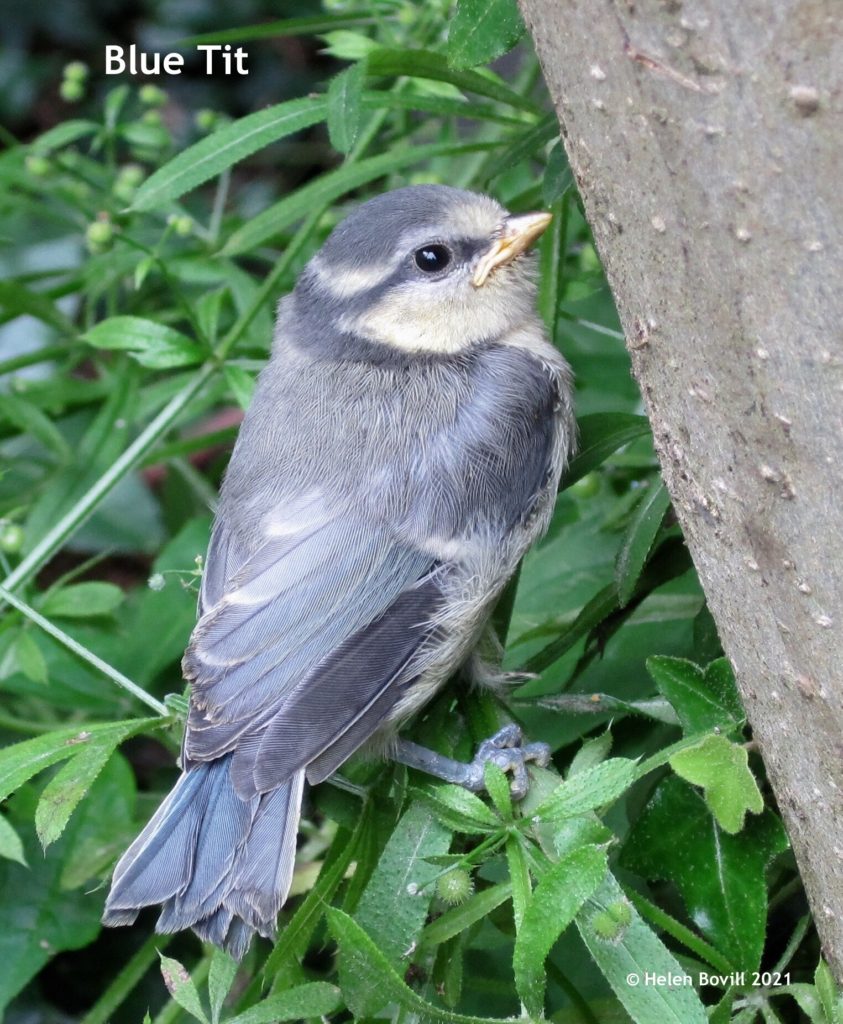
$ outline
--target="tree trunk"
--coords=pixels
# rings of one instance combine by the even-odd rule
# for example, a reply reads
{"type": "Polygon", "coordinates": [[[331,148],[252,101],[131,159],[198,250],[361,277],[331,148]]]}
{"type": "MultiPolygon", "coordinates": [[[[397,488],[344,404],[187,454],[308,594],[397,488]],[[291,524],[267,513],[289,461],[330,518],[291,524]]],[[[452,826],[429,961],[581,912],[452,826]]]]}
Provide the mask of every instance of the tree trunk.
{"type": "Polygon", "coordinates": [[[827,957],[838,979],[843,981],[843,490],[843,290],[840,279],[843,233],[843,24],[835,0],[520,0],[558,113],[564,142],[618,307],[666,481],[740,689],[794,848],[827,957]]]}

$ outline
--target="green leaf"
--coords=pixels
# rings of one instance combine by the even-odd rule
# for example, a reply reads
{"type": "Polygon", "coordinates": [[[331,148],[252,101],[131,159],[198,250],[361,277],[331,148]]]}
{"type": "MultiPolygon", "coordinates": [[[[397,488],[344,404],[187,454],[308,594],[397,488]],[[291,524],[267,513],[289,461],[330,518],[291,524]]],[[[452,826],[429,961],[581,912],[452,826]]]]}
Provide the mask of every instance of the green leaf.
{"type": "Polygon", "coordinates": [[[377,48],[377,42],[362,33],[340,29],[321,34],[326,46],[322,52],[342,61],[360,61],[377,48]]]}
{"type": "Polygon", "coordinates": [[[625,842],[621,858],[622,865],[650,879],[668,879],[678,887],[690,916],[704,936],[740,970],[755,970],[759,964],[765,940],[767,905],[765,869],[772,857],[787,848],[787,839],[780,821],[770,811],[750,819],[742,832],[734,836],[722,832],[699,792],[677,777],[670,775],[659,784],[625,842]]]}
{"type": "Polygon", "coordinates": [[[602,762],[573,776],[561,784],[533,813],[544,821],[552,821],[581,815],[610,803],[617,799],[636,780],[636,761],[620,758],[613,758],[602,762]]]}
{"type": "Polygon", "coordinates": [[[121,742],[132,734],[163,725],[163,720],[159,718],[148,718],[120,722],[90,725],[81,728],[77,725],[58,729],[38,737],[8,746],[0,752],[0,801],[5,799],[31,777],[53,764],[73,756],[79,752],[81,746],[95,739],[105,741],[106,737],[116,737],[115,743],[121,742]]]}
{"type": "Polygon", "coordinates": [[[336,908],[327,908],[328,927],[339,945],[341,956],[340,984],[346,1004],[356,1018],[372,1016],[388,1004],[393,1002],[424,1020],[440,1021],[444,1024],[504,1024],[493,1019],[479,1018],[451,1012],[428,1003],[407,986],[372,939],[351,917],[336,908]]]}
{"type": "Polygon", "coordinates": [[[663,985],[647,984],[645,976],[654,974],[683,978],[686,973],[678,962],[627,901],[621,888],[611,874],[606,874],[599,888],[576,918],[577,926],[587,948],[621,1003],[636,1024],[707,1024],[706,1012],[692,984],[663,985]]]}
{"type": "Polygon", "coordinates": [[[731,834],[736,834],[743,828],[746,812],[761,813],[765,804],[749,766],[747,750],[721,735],[709,735],[692,747],[679,751],[670,758],[669,764],[679,776],[703,788],[706,802],[721,828],[731,834]]]}
{"type": "Polygon", "coordinates": [[[584,741],[581,747],[577,752],[571,762],[568,771],[569,778],[595,767],[606,760],[611,750],[613,738],[611,733],[607,728],[602,734],[584,741]]]}
{"type": "Polygon", "coordinates": [[[821,957],[815,970],[814,983],[817,995],[821,1004],[825,1020],[830,1024],[840,1024],[841,1014],[840,996],[830,969],[825,960],[821,957]]]}
{"type": "Polygon", "coordinates": [[[264,244],[292,224],[305,217],[309,211],[331,202],[349,191],[408,166],[438,157],[453,156],[494,148],[488,143],[473,143],[467,144],[437,143],[398,149],[352,163],[346,163],[332,172],[325,173],[252,218],[231,236],[222,250],[223,255],[232,255],[250,251],[264,244]]]}
{"type": "Polygon", "coordinates": [[[463,903],[446,911],[425,927],[419,939],[419,948],[429,949],[446,942],[486,917],[495,909],[511,897],[512,889],[511,883],[504,882],[476,893],[463,903]]]}
{"type": "Polygon", "coordinates": [[[44,788],[36,810],[35,819],[36,831],[44,849],[57,840],[64,830],[71,815],[102,770],[119,743],[137,731],[136,723],[129,722],[121,729],[110,730],[93,736],[86,742],[79,745],[78,750],[72,757],[50,780],[44,788]]]}
{"type": "Polygon", "coordinates": [[[320,96],[292,100],[257,112],[231,122],[182,152],[156,171],[140,186],[130,209],[149,210],[165,205],[257,151],[287,136],[324,120],[327,110],[327,99],[320,96]]]}
{"type": "Polygon", "coordinates": [[[70,461],[71,453],[69,446],[53,422],[35,405],[9,393],[2,393],[0,397],[0,417],[19,429],[24,434],[28,433],[41,442],[47,450],[52,452],[63,462],[70,461]]]}
{"type": "Polygon", "coordinates": [[[562,199],[573,186],[573,175],[563,146],[560,141],[550,148],[547,159],[542,186],[542,195],[545,205],[550,206],[562,199]]]}
{"type": "Polygon", "coordinates": [[[226,1024],[273,1024],[277,1021],[300,1020],[326,1018],[341,1008],[342,1000],[340,989],[333,985],[318,981],[294,987],[280,993],[272,995],[238,1015],[226,1021],[226,1024]]]}
{"type": "Polygon", "coordinates": [[[617,556],[615,571],[620,607],[624,607],[632,597],[654,542],[662,521],[670,504],[670,497],[661,479],[656,482],[652,482],[637,507],[617,556]]]}
{"type": "Polygon", "coordinates": [[[520,930],[525,913],[532,896],[532,888],[529,870],[524,850],[520,838],[517,834],[512,833],[506,837],[506,855],[512,892],[512,904],[516,933],[520,930]]]}
{"type": "Polygon", "coordinates": [[[46,660],[31,631],[22,628],[15,638],[3,662],[0,672],[4,675],[10,675],[15,671],[19,671],[30,680],[41,685],[46,685],[49,680],[49,672],[46,660]]]}
{"type": "Polygon", "coordinates": [[[527,660],[522,671],[540,673],[557,661],[580,640],[615,611],[618,605],[617,586],[613,583],[603,588],[583,606],[573,623],[551,642],[527,660]]]}
{"type": "Polygon", "coordinates": [[[451,22],[448,37],[447,51],[449,63],[456,68],[470,68],[489,63],[510,50],[518,42],[525,32],[525,27],[515,0],[459,0],[455,16],[451,22]]]}
{"type": "Polygon", "coordinates": [[[494,762],[488,761],[484,766],[484,783],[486,790],[499,814],[505,820],[510,821],[513,815],[512,800],[510,785],[506,775],[494,762]]]}
{"type": "Polygon", "coordinates": [[[115,316],[100,322],[81,336],[83,340],[95,347],[112,350],[126,350],[142,365],[150,368],[163,369],[189,365],[201,362],[205,355],[204,349],[179,331],[159,323],[133,316],[115,316]]]}
{"type": "Polygon", "coordinates": [[[219,1024],[220,1016],[225,999],[231,988],[238,970],[238,963],[227,953],[222,949],[214,948],[212,955],[208,980],[208,992],[212,1024],[219,1024]]]}
{"type": "Polygon", "coordinates": [[[31,824],[38,796],[35,786],[25,786],[9,803],[10,822],[20,831],[29,868],[7,860],[0,860],[0,899],[4,926],[0,931],[0,1013],[8,1002],[53,956],[64,950],[78,949],[92,942],[100,931],[104,891],[67,891],[63,884],[64,869],[76,850],[86,848],[90,839],[103,846],[103,823],[107,823],[108,835],[122,834],[131,828],[134,782],[132,772],[125,760],[119,757],[113,759],[99,778],[62,837],[45,855],[40,849],[31,824]]]}
{"type": "Polygon", "coordinates": [[[179,961],[159,954],[161,963],[161,972],[166,986],[174,1001],[202,1024],[209,1024],[208,1019],[202,1007],[197,989],[188,972],[179,961]]]}
{"type": "Polygon", "coordinates": [[[349,153],[357,139],[362,125],[362,92],[365,75],[365,65],[361,62],[355,64],[341,72],[331,81],[327,96],[327,123],[330,142],[337,151],[344,154],[349,153]]]}
{"type": "Polygon", "coordinates": [[[487,833],[501,827],[501,822],[480,798],[460,786],[427,782],[410,792],[428,805],[444,825],[451,830],[470,834],[487,833]]]}
{"type": "Polygon", "coordinates": [[[0,815],[0,857],[17,862],[26,867],[27,865],[22,842],[18,834],[5,816],[0,815]]]}
{"type": "Polygon", "coordinates": [[[409,49],[379,49],[367,55],[367,69],[371,76],[408,76],[450,83],[462,91],[484,96],[516,108],[536,113],[539,109],[529,98],[522,96],[490,72],[481,73],[452,68],[443,56],[432,51],[409,49]]]}
{"type": "Polygon", "coordinates": [[[109,615],[115,611],[124,600],[124,593],[117,585],[95,581],[87,581],[81,583],[65,586],[48,593],[43,601],[37,607],[46,617],[69,618],[86,618],[109,615]]]}
{"type": "Polygon", "coordinates": [[[691,735],[719,728],[730,731],[744,723],[745,717],[730,662],[724,657],[712,662],[704,670],[689,660],[665,656],[652,656],[646,660],[647,670],[655,682],[660,692],[673,706],[686,734],[691,735]]]}
{"type": "Polygon", "coordinates": [[[541,878],[532,895],[516,938],[513,956],[513,965],[517,991],[528,1012],[535,1018],[543,1018],[545,983],[544,962],[557,939],[573,920],[587,898],[591,896],[603,878],[607,868],[607,855],[605,850],[594,846],[587,846],[573,852],[553,865],[541,878]]]}
{"type": "Polygon", "coordinates": [[[378,23],[380,19],[364,15],[344,14],[319,14],[321,15],[297,17],[211,32],[193,36],[180,40],[175,44],[180,48],[187,48],[207,44],[218,44],[241,42],[261,39],[320,34],[333,28],[359,25],[364,26],[378,23]]]}
{"type": "Polygon", "coordinates": [[[646,417],[623,413],[597,413],[581,417],[578,421],[578,434],[579,438],[577,452],[563,478],[563,487],[568,487],[582,477],[596,468],[606,459],[620,448],[641,437],[649,435],[650,431],[649,423],[646,417]]]}
{"type": "Polygon", "coordinates": [[[73,119],[58,124],[42,134],[32,143],[32,151],[40,155],[46,154],[99,131],[100,125],[93,121],[73,119]]]}
{"type": "Polygon", "coordinates": [[[412,802],[395,827],[361,897],[355,916],[357,923],[370,934],[377,935],[381,952],[397,967],[408,950],[415,945],[427,917],[434,890],[431,884],[439,870],[423,858],[447,853],[451,839],[451,832],[441,824],[429,807],[420,802],[412,802]]]}
{"type": "Polygon", "coordinates": [[[236,400],[244,411],[248,409],[253,396],[256,384],[255,378],[239,366],[227,365],[224,370],[224,375],[227,383],[236,400]]]}

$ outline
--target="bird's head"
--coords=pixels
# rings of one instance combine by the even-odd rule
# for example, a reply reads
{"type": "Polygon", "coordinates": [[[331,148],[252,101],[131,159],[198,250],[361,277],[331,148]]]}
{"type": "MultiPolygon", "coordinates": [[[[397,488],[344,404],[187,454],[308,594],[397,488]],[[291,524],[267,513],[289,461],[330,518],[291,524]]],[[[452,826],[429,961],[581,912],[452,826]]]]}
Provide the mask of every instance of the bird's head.
{"type": "Polygon", "coordinates": [[[491,342],[537,321],[535,307],[534,257],[527,251],[551,221],[548,213],[511,214],[488,196],[444,186],[424,185],[393,190],[364,203],[337,227],[304,271],[297,287],[298,306],[328,317],[340,332],[407,352],[456,353],[481,342],[491,342]]]}

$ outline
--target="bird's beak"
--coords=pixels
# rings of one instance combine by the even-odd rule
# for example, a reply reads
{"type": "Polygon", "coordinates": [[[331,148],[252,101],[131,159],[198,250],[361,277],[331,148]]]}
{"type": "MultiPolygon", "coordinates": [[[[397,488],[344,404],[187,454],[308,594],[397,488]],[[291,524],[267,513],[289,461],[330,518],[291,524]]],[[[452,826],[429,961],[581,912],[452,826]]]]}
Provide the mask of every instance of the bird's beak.
{"type": "Polygon", "coordinates": [[[546,230],[552,219],[552,214],[545,212],[536,212],[520,215],[507,217],[503,223],[502,232],[489,249],[480,259],[475,269],[472,282],[476,288],[483,285],[493,270],[510,262],[529,248],[536,239],[546,230]]]}

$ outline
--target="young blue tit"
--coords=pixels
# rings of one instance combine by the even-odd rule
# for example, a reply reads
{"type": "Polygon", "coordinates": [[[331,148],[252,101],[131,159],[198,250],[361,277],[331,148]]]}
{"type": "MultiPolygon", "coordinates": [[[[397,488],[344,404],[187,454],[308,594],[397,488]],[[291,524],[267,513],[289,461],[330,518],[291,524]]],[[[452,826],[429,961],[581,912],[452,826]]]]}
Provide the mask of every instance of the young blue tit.
{"type": "Polygon", "coordinates": [[[223,485],[202,581],[197,621],[182,666],[192,689],[180,780],[116,867],[103,919],[108,926],[132,923],[143,906],[163,903],[158,932],[189,929],[241,958],[254,932],[271,937],[291,883],[303,784],[324,781],[364,744],[374,743],[406,763],[480,789],[484,759],[514,771],[518,793],[523,792],[524,762],[548,757],[542,744],[519,748],[518,730],[510,726],[484,744],[474,764],[460,765],[406,741],[395,741],[397,731],[472,655],[497,599],[525,552],[547,526],[574,431],[568,365],[548,341],[536,311],[535,258],[527,250],[551,220],[547,213],[511,215],[491,198],[448,187],[428,185],[398,189],[364,203],[336,228],[279,307],[273,350],[241,429],[223,485]]]}

